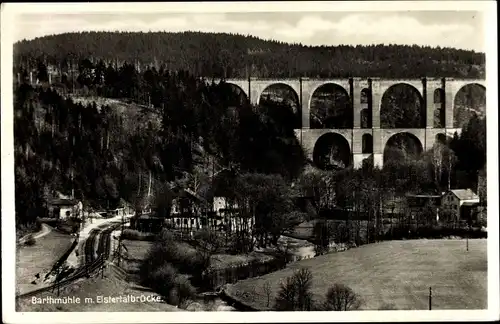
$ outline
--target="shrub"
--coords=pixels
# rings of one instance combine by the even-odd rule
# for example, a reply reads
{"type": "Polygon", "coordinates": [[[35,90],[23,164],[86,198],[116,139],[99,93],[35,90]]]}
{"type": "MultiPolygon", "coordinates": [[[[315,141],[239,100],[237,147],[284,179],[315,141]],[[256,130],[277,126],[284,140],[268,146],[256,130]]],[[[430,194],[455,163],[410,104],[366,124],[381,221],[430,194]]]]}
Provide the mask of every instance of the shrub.
{"type": "Polygon", "coordinates": [[[165,243],[163,244],[171,243],[175,242],[175,239],[173,235],[170,231],[163,229],[157,236],[157,241],[160,242],[165,243]]]}
{"type": "Polygon", "coordinates": [[[395,305],[392,303],[385,303],[381,305],[378,310],[395,310],[397,309],[395,305]]]}
{"type": "Polygon", "coordinates": [[[178,305],[182,308],[188,307],[188,303],[191,299],[192,300],[196,293],[196,291],[189,280],[184,276],[177,276],[175,280],[175,289],[177,296],[177,305],[178,305]]]}
{"type": "Polygon", "coordinates": [[[173,242],[155,242],[149,251],[140,268],[140,273],[141,283],[151,288],[162,296],[167,303],[184,307],[188,301],[192,299],[195,294],[195,289],[187,278],[179,275],[177,271],[179,265],[173,262],[179,261],[184,262],[182,265],[187,268],[187,261],[191,255],[181,254],[177,245],[173,242]]]}
{"type": "Polygon", "coordinates": [[[155,243],[150,249],[140,267],[139,271],[140,275],[141,283],[147,286],[154,285],[152,276],[153,272],[160,267],[166,262],[164,256],[168,251],[167,247],[160,244],[155,243]]]}
{"type": "Polygon", "coordinates": [[[343,311],[354,310],[358,309],[361,305],[361,301],[359,296],[350,288],[342,284],[335,284],[328,289],[326,296],[326,300],[324,304],[324,309],[330,311],[343,311]]]}
{"type": "Polygon", "coordinates": [[[27,234],[33,233],[37,232],[41,230],[41,224],[42,224],[38,218],[36,221],[26,224],[16,224],[16,234],[19,238],[27,234]]]}
{"type": "Polygon", "coordinates": [[[125,229],[121,235],[122,239],[130,240],[149,241],[153,241],[155,237],[155,235],[153,234],[141,232],[137,230],[129,229],[125,229]]]}
{"type": "Polygon", "coordinates": [[[171,303],[171,295],[172,291],[175,287],[175,282],[177,275],[176,271],[169,263],[165,263],[156,269],[151,273],[151,279],[149,282],[149,286],[155,291],[161,295],[169,303],[171,303]]]}

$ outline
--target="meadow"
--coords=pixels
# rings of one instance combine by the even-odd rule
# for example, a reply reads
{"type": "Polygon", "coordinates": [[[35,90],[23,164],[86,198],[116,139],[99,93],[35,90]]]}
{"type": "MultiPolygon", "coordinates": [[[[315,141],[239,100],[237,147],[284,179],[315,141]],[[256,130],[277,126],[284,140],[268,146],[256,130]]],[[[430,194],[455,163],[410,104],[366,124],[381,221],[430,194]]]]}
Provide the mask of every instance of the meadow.
{"type": "Polygon", "coordinates": [[[272,285],[271,308],[279,288],[280,281],[293,274],[294,270],[304,267],[309,268],[313,275],[312,291],[316,300],[321,301],[330,286],[336,283],[342,283],[352,288],[362,298],[361,310],[376,310],[388,307],[401,310],[428,310],[429,287],[432,287],[432,309],[487,309],[487,240],[481,239],[469,240],[469,251],[466,251],[466,239],[456,240],[413,240],[391,241],[369,244],[342,252],[328,254],[290,264],[284,269],[259,277],[240,281],[232,285],[226,285],[225,290],[228,295],[237,300],[257,309],[266,310],[267,296],[264,292],[263,285],[267,281],[272,285]]]}

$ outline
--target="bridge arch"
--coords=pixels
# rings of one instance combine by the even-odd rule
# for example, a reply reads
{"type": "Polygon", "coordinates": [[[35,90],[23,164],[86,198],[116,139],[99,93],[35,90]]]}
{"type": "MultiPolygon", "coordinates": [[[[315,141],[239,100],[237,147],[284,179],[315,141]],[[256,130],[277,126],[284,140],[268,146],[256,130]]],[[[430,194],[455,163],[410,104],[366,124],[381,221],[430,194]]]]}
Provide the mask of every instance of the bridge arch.
{"type": "Polygon", "coordinates": [[[313,162],[319,169],[325,170],[344,169],[352,164],[352,155],[349,141],[342,134],[333,132],[328,132],[319,137],[314,145],[313,154],[313,162]]]}
{"type": "Polygon", "coordinates": [[[424,146],[421,140],[416,135],[406,131],[401,131],[390,136],[387,140],[384,146],[383,159],[384,165],[390,162],[398,160],[412,160],[417,158],[421,155],[424,150],[424,146]]]}
{"type": "Polygon", "coordinates": [[[299,99],[299,94],[295,91],[293,87],[283,82],[277,82],[268,85],[262,90],[258,98],[257,104],[261,104],[263,100],[271,100],[277,102],[282,102],[293,103],[294,109],[299,109],[300,100],[299,99]]]}
{"type": "Polygon", "coordinates": [[[425,128],[426,120],[426,110],[423,97],[419,90],[414,85],[404,82],[400,82],[392,85],[383,92],[380,104],[380,128],[425,128]]]}
{"type": "Polygon", "coordinates": [[[302,122],[299,96],[292,86],[285,83],[276,82],[266,86],[260,94],[258,98],[257,105],[262,108],[269,109],[273,109],[276,114],[285,119],[289,120],[292,125],[289,125],[294,129],[301,128],[301,120],[302,122]],[[288,109],[288,112],[283,110],[288,109]]]}
{"type": "Polygon", "coordinates": [[[244,93],[247,98],[250,98],[249,89],[249,81],[244,79],[226,79],[222,81],[224,82],[224,83],[236,86],[239,89],[244,93]]]}
{"type": "Polygon", "coordinates": [[[474,114],[484,118],[486,111],[486,86],[474,82],[465,84],[459,88],[454,97],[453,104],[453,128],[462,128],[474,114]]]}
{"type": "Polygon", "coordinates": [[[333,82],[329,82],[320,85],[313,90],[309,100],[309,105],[310,109],[309,116],[311,129],[345,129],[353,127],[353,113],[350,101],[350,97],[348,91],[342,86],[333,82]]]}
{"type": "Polygon", "coordinates": [[[248,102],[249,98],[247,94],[243,88],[242,88],[237,84],[230,82],[224,82],[220,84],[223,89],[223,91],[227,91],[228,95],[224,96],[224,98],[230,106],[240,106],[248,102]]]}

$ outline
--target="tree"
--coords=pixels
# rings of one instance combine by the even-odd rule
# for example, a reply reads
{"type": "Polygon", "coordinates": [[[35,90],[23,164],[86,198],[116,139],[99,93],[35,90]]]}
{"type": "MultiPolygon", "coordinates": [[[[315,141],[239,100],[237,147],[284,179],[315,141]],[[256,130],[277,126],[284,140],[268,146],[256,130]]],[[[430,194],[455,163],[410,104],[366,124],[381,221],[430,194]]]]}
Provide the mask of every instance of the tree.
{"type": "Polygon", "coordinates": [[[38,63],[38,67],[37,78],[40,82],[48,82],[48,78],[49,79],[47,67],[43,61],[41,61],[38,63]]]}
{"type": "Polygon", "coordinates": [[[43,53],[57,63],[70,54],[74,57],[84,57],[91,53],[97,59],[109,61],[130,62],[154,65],[158,68],[166,64],[172,70],[187,70],[198,75],[211,76],[224,76],[246,78],[250,76],[283,78],[304,76],[337,77],[347,78],[351,75],[371,77],[417,78],[421,75],[480,78],[485,78],[485,54],[462,50],[441,48],[413,47],[398,45],[340,46],[308,46],[260,39],[253,36],[231,35],[221,33],[209,35],[197,32],[163,33],[84,32],[42,37],[35,40],[24,40],[14,44],[15,62],[27,65],[39,53],[43,53]],[[169,51],[158,51],[158,48],[169,48],[169,51]]]}
{"type": "Polygon", "coordinates": [[[304,196],[312,198],[317,215],[323,210],[330,210],[336,203],[336,193],[334,184],[335,174],[330,172],[315,169],[313,170],[308,170],[301,174],[298,180],[298,186],[301,192],[304,196]]]}
{"type": "Polygon", "coordinates": [[[280,282],[280,288],[277,296],[275,302],[275,309],[279,311],[292,311],[296,310],[296,299],[297,291],[295,283],[295,280],[293,276],[288,276],[285,280],[280,282]]]}
{"type": "Polygon", "coordinates": [[[329,243],[333,233],[332,228],[329,223],[325,220],[318,220],[315,224],[313,230],[314,239],[315,243],[315,249],[316,255],[321,255],[328,251],[329,243]]]}
{"type": "Polygon", "coordinates": [[[269,281],[265,281],[262,287],[265,294],[267,298],[267,302],[266,307],[269,307],[270,303],[270,297],[272,293],[272,287],[270,282],[269,281]]]}
{"type": "Polygon", "coordinates": [[[311,310],[313,306],[313,302],[311,290],[312,286],[312,274],[308,268],[301,268],[295,271],[293,275],[288,277],[280,283],[280,289],[276,298],[275,305],[275,309],[279,311],[307,311],[311,310]]]}
{"type": "Polygon", "coordinates": [[[429,159],[429,163],[432,168],[432,172],[434,176],[434,181],[436,188],[437,192],[441,192],[444,188],[451,189],[451,175],[455,166],[457,162],[457,159],[454,153],[448,146],[441,143],[436,143],[431,150],[428,155],[429,159]]]}
{"type": "Polygon", "coordinates": [[[203,262],[203,269],[199,269],[200,271],[206,269],[210,266],[211,257],[218,252],[223,245],[222,239],[219,234],[213,231],[207,230],[203,230],[196,233],[195,238],[196,243],[197,247],[197,252],[203,262]]]}
{"type": "Polygon", "coordinates": [[[459,139],[457,154],[460,162],[460,167],[468,171],[478,171],[483,167],[486,162],[486,119],[473,116],[463,129],[459,139]]]}
{"type": "Polygon", "coordinates": [[[329,288],[326,294],[326,300],[324,304],[324,309],[330,311],[344,311],[355,310],[359,309],[362,303],[360,297],[350,288],[342,284],[335,283],[334,285],[329,288]]]}
{"type": "Polygon", "coordinates": [[[84,59],[80,61],[78,69],[79,69],[79,74],[77,78],[77,80],[82,86],[86,86],[90,88],[94,82],[95,78],[94,71],[94,66],[92,62],[88,59],[84,59]]]}
{"type": "Polygon", "coordinates": [[[262,247],[269,241],[271,244],[276,245],[279,237],[291,229],[297,221],[297,213],[292,213],[293,209],[293,205],[291,199],[291,192],[290,188],[281,176],[277,175],[253,174],[242,174],[236,181],[234,187],[239,197],[245,197],[249,203],[250,213],[255,214],[255,231],[262,247]]]}

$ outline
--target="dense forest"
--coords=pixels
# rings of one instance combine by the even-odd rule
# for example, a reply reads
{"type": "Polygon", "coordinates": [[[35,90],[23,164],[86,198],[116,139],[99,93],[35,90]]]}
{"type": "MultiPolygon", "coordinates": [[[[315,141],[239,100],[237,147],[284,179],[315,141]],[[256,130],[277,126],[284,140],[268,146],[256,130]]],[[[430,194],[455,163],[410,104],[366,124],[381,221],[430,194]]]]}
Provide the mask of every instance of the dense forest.
{"type": "Polygon", "coordinates": [[[261,99],[259,106],[252,106],[232,88],[223,82],[218,83],[199,77],[210,75],[243,76],[247,71],[247,63],[255,67],[256,74],[264,76],[314,75],[316,69],[309,63],[324,59],[327,64],[317,70],[333,75],[338,67],[347,65],[354,75],[409,76],[403,69],[387,69],[386,64],[402,67],[398,62],[422,62],[422,56],[438,62],[410,69],[430,76],[433,67],[445,69],[438,75],[476,77],[473,67],[464,74],[454,74],[466,67],[484,66],[484,55],[465,51],[402,46],[385,46],[320,48],[264,41],[251,37],[221,34],[179,33],[81,33],[46,37],[16,44],[17,70],[23,77],[14,90],[16,185],[16,219],[18,224],[31,223],[43,213],[44,199],[58,191],[82,200],[85,206],[99,209],[117,207],[125,201],[138,205],[150,204],[169,210],[164,201],[173,182],[191,188],[202,187],[201,183],[212,185],[210,176],[223,169],[231,171],[210,191],[221,190],[236,196],[253,197],[262,215],[269,215],[260,226],[271,230],[278,215],[283,215],[283,204],[289,206],[289,188],[292,183],[306,183],[304,193],[331,177],[329,185],[336,191],[336,206],[347,205],[352,193],[378,186],[380,195],[390,192],[400,196],[408,192],[439,192],[449,187],[477,187],[478,173],[484,174],[486,159],[485,119],[473,117],[463,125],[463,132],[419,157],[413,156],[394,148],[383,170],[375,170],[369,163],[361,170],[334,171],[315,178],[303,172],[308,162],[294,133],[297,117],[289,103],[278,103],[261,99]],[[50,64],[72,71],[48,87],[47,83],[50,64]],[[34,70],[41,84],[34,87],[28,81],[28,70],[34,70]],[[152,189],[157,201],[144,201],[145,193],[152,189]],[[374,64],[367,64],[353,63],[354,57],[363,57],[374,64]],[[339,61],[326,56],[324,52],[339,53],[339,61]],[[285,62],[283,66],[300,68],[284,71],[276,61],[285,62]],[[276,195],[276,204],[269,202],[270,192],[276,195]],[[92,101],[105,98],[103,105],[92,101]],[[87,99],[79,102],[75,96],[87,99]]]}
{"type": "Polygon", "coordinates": [[[42,58],[46,64],[60,67],[64,71],[86,57],[96,62],[101,59],[107,63],[133,62],[141,66],[154,66],[158,71],[161,66],[172,71],[183,70],[197,76],[234,78],[259,77],[348,77],[352,76],[367,77],[407,78],[416,77],[448,77],[485,78],[485,54],[449,48],[437,48],[401,45],[339,46],[307,46],[274,41],[263,40],[256,37],[232,34],[191,32],[174,33],[160,32],[145,33],[117,32],[82,32],[47,36],[28,41],[24,40],[14,44],[15,65],[36,67],[36,60],[42,58]]]}
{"type": "MultiPolygon", "coordinates": [[[[114,208],[124,201],[142,204],[148,182],[152,182],[153,192],[167,194],[169,184],[179,181],[188,182],[188,187],[207,179],[207,170],[217,171],[223,168],[245,173],[277,174],[286,179],[297,177],[305,162],[302,149],[291,128],[286,127],[281,120],[280,107],[262,106],[258,109],[245,104],[237,110],[229,108],[228,101],[232,92],[222,84],[211,84],[203,82],[186,72],[170,72],[166,71],[157,81],[162,85],[157,109],[146,106],[122,109],[112,104],[104,104],[99,107],[94,103],[81,104],[65,98],[51,87],[33,87],[25,82],[15,89],[16,205],[17,220],[21,223],[31,222],[43,212],[43,200],[56,192],[73,193],[76,198],[84,200],[85,204],[97,208],[114,208]]],[[[111,92],[123,93],[128,86],[120,77],[106,89],[111,92]]]]}

